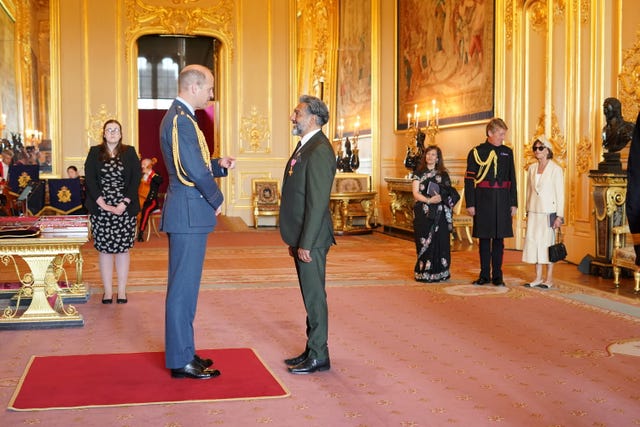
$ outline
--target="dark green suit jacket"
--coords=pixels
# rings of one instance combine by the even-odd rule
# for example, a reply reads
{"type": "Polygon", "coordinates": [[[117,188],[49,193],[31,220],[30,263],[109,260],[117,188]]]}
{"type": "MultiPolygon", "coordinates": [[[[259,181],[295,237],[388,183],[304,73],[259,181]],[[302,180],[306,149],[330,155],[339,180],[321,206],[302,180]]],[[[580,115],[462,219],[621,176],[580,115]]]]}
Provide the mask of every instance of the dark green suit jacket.
{"type": "Polygon", "coordinates": [[[289,246],[307,249],[329,247],[335,243],[332,220],[329,205],[330,194],[336,170],[336,161],[333,149],[328,139],[320,130],[301,148],[292,157],[286,165],[283,181],[280,211],[280,231],[283,241],[289,246]]]}

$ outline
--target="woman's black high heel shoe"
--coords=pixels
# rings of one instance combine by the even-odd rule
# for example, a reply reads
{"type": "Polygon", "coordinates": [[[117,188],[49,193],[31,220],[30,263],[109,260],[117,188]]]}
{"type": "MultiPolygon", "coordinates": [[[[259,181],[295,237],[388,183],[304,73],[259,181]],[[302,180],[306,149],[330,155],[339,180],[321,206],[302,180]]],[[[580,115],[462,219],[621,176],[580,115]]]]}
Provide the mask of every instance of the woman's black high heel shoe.
{"type": "Polygon", "coordinates": [[[113,300],[113,298],[106,299],[103,293],[102,303],[105,304],[112,304],[113,300]]]}

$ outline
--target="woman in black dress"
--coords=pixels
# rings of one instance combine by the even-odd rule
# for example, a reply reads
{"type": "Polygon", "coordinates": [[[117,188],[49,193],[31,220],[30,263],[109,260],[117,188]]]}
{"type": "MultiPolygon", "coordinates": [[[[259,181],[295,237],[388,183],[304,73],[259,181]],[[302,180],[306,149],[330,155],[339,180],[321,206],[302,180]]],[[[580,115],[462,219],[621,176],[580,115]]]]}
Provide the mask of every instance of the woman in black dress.
{"type": "Polygon", "coordinates": [[[91,147],[84,166],[86,187],[87,192],[85,204],[90,216],[94,246],[99,252],[99,265],[104,288],[103,303],[108,304],[112,303],[113,268],[115,263],[118,287],[117,302],[121,304],[127,302],[126,289],[130,260],[129,249],[133,247],[136,227],[136,216],[140,209],[137,193],[141,175],[138,156],[134,148],[122,143],[122,125],[116,120],[110,119],[103,125],[103,142],[96,146],[91,147]]]}
{"type": "Polygon", "coordinates": [[[414,272],[416,281],[430,283],[444,281],[450,279],[450,234],[452,230],[452,209],[459,199],[458,192],[453,188],[443,160],[442,153],[439,147],[433,145],[425,148],[424,154],[412,176],[412,190],[415,202],[414,209],[414,231],[417,256],[414,272]]]}

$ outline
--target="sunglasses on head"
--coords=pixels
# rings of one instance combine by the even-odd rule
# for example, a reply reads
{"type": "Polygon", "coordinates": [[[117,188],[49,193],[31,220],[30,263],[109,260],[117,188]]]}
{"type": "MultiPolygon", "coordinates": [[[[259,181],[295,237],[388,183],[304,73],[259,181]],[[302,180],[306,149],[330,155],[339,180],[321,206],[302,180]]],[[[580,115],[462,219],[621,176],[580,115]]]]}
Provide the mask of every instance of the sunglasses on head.
{"type": "Polygon", "coordinates": [[[543,151],[546,147],[542,145],[537,145],[539,146],[535,146],[531,149],[533,149],[533,151],[539,150],[537,151],[543,151]]]}

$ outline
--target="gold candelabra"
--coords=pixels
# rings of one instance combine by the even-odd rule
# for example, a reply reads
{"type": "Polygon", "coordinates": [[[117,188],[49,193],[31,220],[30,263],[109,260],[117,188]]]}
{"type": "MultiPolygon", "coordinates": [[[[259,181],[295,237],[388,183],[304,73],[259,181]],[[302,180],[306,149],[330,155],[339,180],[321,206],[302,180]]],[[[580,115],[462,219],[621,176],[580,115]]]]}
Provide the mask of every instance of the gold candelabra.
{"type": "MultiPolygon", "coordinates": [[[[429,145],[436,145],[435,137],[439,132],[439,108],[437,107],[437,103],[435,99],[433,99],[431,109],[427,109],[424,129],[424,133],[427,135],[429,145]]],[[[407,114],[408,122],[408,138],[415,141],[415,136],[420,130],[420,120],[421,114],[416,103],[414,106],[414,111],[413,116],[411,113],[407,114]]]]}
{"type": "Polygon", "coordinates": [[[25,132],[25,142],[29,144],[26,145],[28,145],[38,146],[42,139],[42,132],[37,130],[29,129],[28,128],[25,132]]]}
{"type": "Polygon", "coordinates": [[[338,140],[336,146],[336,155],[337,169],[342,172],[355,172],[359,166],[359,155],[358,142],[359,136],[360,116],[358,116],[354,125],[354,131],[350,140],[348,136],[343,138],[344,126],[344,119],[340,119],[340,124],[337,128],[338,132],[338,140]]]}

